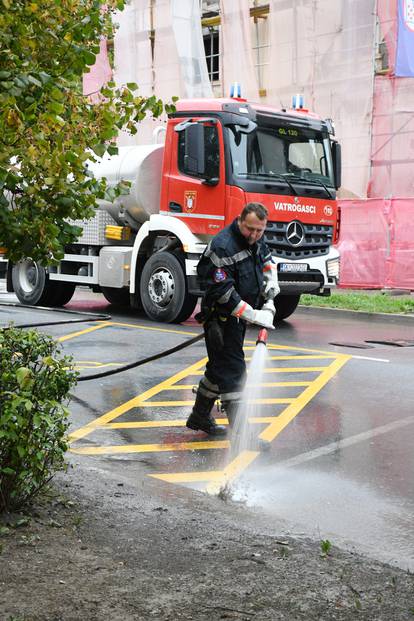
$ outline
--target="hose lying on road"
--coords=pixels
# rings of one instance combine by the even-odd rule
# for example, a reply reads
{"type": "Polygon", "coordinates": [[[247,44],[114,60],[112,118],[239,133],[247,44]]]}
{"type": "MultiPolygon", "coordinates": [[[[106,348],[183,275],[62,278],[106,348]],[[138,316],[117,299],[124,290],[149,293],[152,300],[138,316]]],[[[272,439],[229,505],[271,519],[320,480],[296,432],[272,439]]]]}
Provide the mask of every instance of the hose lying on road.
{"type": "Polygon", "coordinates": [[[119,373],[145,364],[172,354],[185,348],[199,341],[204,337],[204,332],[172,348],[158,353],[143,359],[123,366],[119,368],[96,374],[87,376],[79,377],[77,382],[100,378],[119,373]]]}
{"type": "MultiPolygon", "coordinates": [[[[79,377],[78,382],[101,378],[120,373],[127,370],[131,369],[170,355],[199,341],[204,337],[204,332],[192,338],[168,350],[163,351],[148,357],[123,366],[116,369],[109,370],[101,373],[79,377]]],[[[19,328],[25,328],[83,322],[87,321],[106,320],[111,320],[111,315],[89,313],[80,311],[73,311],[66,309],[58,309],[43,307],[24,305],[13,303],[0,303],[0,306],[12,306],[20,308],[26,308],[75,314],[82,314],[84,318],[65,321],[48,322],[7,326],[0,329],[6,330],[10,327],[19,328]],[[85,314],[87,317],[85,320],[85,314]]]]}
{"type": "Polygon", "coordinates": [[[23,308],[43,311],[63,313],[77,315],[83,315],[82,319],[62,320],[51,322],[44,322],[28,324],[13,324],[9,326],[0,327],[0,329],[5,330],[10,327],[17,328],[27,328],[74,323],[81,323],[87,321],[108,320],[112,319],[111,315],[94,313],[57,308],[44,307],[29,305],[24,305],[16,303],[2,302],[1,301],[0,306],[23,308]]]}

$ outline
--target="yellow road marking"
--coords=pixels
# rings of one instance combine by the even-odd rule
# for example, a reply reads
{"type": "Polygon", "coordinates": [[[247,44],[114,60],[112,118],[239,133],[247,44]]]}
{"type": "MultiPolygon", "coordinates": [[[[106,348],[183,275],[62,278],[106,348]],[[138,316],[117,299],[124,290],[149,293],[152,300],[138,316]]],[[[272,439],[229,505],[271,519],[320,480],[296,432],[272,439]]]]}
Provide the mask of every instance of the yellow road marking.
{"type": "Polygon", "coordinates": [[[337,359],[324,369],[320,376],[314,380],[310,386],[290,405],[264,430],[260,433],[259,437],[267,441],[271,442],[293,419],[322,388],[339,370],[352,356],[342,354],[338,354],[337,359]]]}
{"type": "Polygon", "coordinates": [[[57,339],[58,341],[63,342],[70,339],[95,331],[99,329],[107,327],[109,325],[107,321],[106,323],[100,323],[91,327],[87,328],[83,330],[71,333],[67,335],[62,336],[57,339]]]}
{"type": "Polygon", "coordinates": [[[233,461],[224,468],[221,479],[213,481],[206,486],[206,490],[209,494],[216,495],[218,494],[220,490],[242,473],[260,454],[260,452],[254,451],[242,451],[233,461]]]}
{"type": "Polygon", "coordinates": [[[86,425],[76,430],[69,435],[69,441],[72,442],[86,436],[96,429],[120,416],[131,409],[141,407],[145,401],[163,390],[168,390],[171,385],[182,380],[194,371],[204,365],[207,359],[203,359],[172,376],[163,382],[154,386],[150,389],[131,399],[119,406],[111,410],[105,414],[91,421],[86,425]]]}
{"type": "MultiPolygon", "coordinates": [[[[58,341],[63,342],[70,339],[89,333],[102,328],[114,326],[128,327],[137,329],[141,329],[150,331],[163,332],[178,334],[189,336],[196,336],[199,332],[182,331],[170,329],[147,326],[131,324],[119,322],[106,321],[104,322],[100,322],[95,325],[88,328],[65,335],[57,338],[58,341]]],[[[84,322],[88,322],[87,318],[84,322]]]]}
{"type": "Polygon", "coordinates": [[[196,331],[188,332],[190,331],[177,330],[165,328],[154,327],[137,324],[132,324],[121,322],[107,322],[107,325],[136,328],[151,331],[170,333],[185,335],[192,336],[196,336],[200,334],[200,330],[196,331]]]}
{"type": "MultiPolygon", "coordinates": [[[[271,442],[339,370],[352,356],[336,354],[290,346],[268,346],[269,350],[282,350],[288,352],[302,352],[298,354],[269,356],[271,360],[288,360],[292,361],[325,359],[331,361],[327,366],[275,367],[265,368],[264,373],[321,373],[316,379],[311,381],[262,382],[258,385],[265,387],[288,386],[304,387],[305,389],[298,397],[286,399],[277,398],[249,400],[250,403],[271,404],[286,404],[287,406],[279,415],[249,418],[249,423],[267,425],[258,437],[271,442]]],[[[203,359],[91,422],[71,434],[70,441],[75,441],[86,436],[96,429],[107,427],[111,429],[143,429],[177,427],[184,427],[185,420],[111,422],[118,417],[134,408],[153,407],[184,407],[193,405],[194,400],[170,401],[151,401],[152,397],[168,390],[192,390],[193,384],[178,384],[185,378],[204,374],[204,368],[207,358],[203,359]]],[[[216,493],[224,486],[235,478],[253,462],[261,452],[255,451],[244,451],[221,471],[155,474],[149,476],[171,482],[208,481],[207,492],[216,493]]],[[[225,449],[231,444],[226,440],[221,441],[200,441],[169,443],[137,444],[114,446],[84,446],[70,448],[75,453],[91,455],[130,453],[136,453],[225,449]]],[[[193,335],[194,333],[113,322],[108,322],[61,338],[66,339],[107,326],[114,325],[151,330],[193,335]]],[[[221,424],[228,424],[226,417],[216,420],[221,424]]],[[[247,346],[246,350],[255,348],[247,346]]]]}
{"type": "MultiPolygon", "coordinates": [[[[294,386],[307,386],[312,383],[309,381],[297,381],[299,382],[291,381],[287,381],[285,382],[270,382],[248,383],[245,385],[248,387],[278,387],[280,386],[285,387],[294,386]]],[[[170,386],[169,391],[192,390],[195,384],[179,384],[181,385],[170,386]]]]}
{"type": "Polygon", "coordinates": [[[284,382],[263,382],[255,384],[251,384],[247,383],[247,386],[256,387],[256,386],[265,387],[299,387],[308,386],[312,383],[309,381],[286,381],[284,382]]]}
{"type": "MultiPolygon", "coordinates": [[[[293,354],[291,355],[282,355],[268,356],[267,359],[272,360],[296,360],[331,359],[336,359],[336,354],[328,355],[313,355],[309,354],[303,355],[293,354]]],[[[249,356],[244,358],[247,361],[251,361],[253,357],[249,356]]]]}
{"type": "Polygon", "coordinates": [[[280,367],[279,368],[275,367],[265,368],[263,373],[286,373],[319,372],[323,371],[329,367],[325,366],[305,367],[280,367]]]}
{"type": "MultiPolygon", "coordinates": [[[[270,350],[299,351],[297,352],[309,352],[313,354],[319,353],[326,356],[328,352],[326,350],[310,349],[303,347],[299,347],[283,345],[274,344],[267,344],[267,349],[270,350]]],[[[245,341],[245,343],[254,343],[254,346],[248,347],[250,346],[244,346],[243,349],[247,351],[248,350],[254,350],[256,346],[254,341],[245,341]]],[[[334,354],[335,356],[342,354],[334,354]]]]}
{"type": "MultiPolygon", "coordinates": [[[[284,373],[307,372],[320,372],[325,370],[328,366],[322,366],[312,367],[281,367],[279,368],[275,367],[265,368],[263,372],[266,373],[284,373]]],[[[204,371],[196,371],[190,375],[204,375],[204,371]]],[[[247,370],[247,374],[249,374],[249,370],[247,370]]]]}
{"type": "Polygon", "coordinates": [[[229,441],[193,441],[191,442],[172,443],[160,444],[139,444],[123,445],[101,446],[91,446],[71,448],[71,451],[78,454],[91,455],[130,453],[162,452],[177,451],[191,451],[198,450],[223,449],[229,447],[229,441]]]}
{"type": "Polygon", "coordinates": [[[198,472],[188,472],[167,474],[149,474],[151,477],[165,481],[171,483],[187,483],[196,482],[215,481],[213,480],[220,481],[223,476],[223,471],[200,471],[198,472]]]}
{"type": "MultiPolygon", "coordinates": [[[[183,419],[174,420],[150,421],[136,421],[112,423],[108,423],[102,426],[102,429],[145,429],[169,427],[184,427],[186,422],[187,421],[183,419]]],[[[248,419],[249,423],[256,424],[271,423],[278,416],[268,416],[266,417],[253,417],[248,419]]],[[[228,425],[228,421],[227,418],[216,418],[216,423],[223,425],[228,425]]]]}
{"type": "Polygon", "coordinates": [[[207,491],[211,494],[217,494],[220,489],[227,483],[234,479],[253,462],[260,453],[255,451],[243,451],[229,464],[222,470],[194,472],[169,473],[161,474],[150,474],[151,477],[171,483],[211,482],[207,487],[207,491]]]}
{"type": "Polygon", "coordinates": [[[127,363],[120,363],[110,362],[106,363],[94,362],[95,363],[84,361],[86,362],[80,362],[82,361],[76,362],[75,360],[74,366],[75,370],[88,369],[95,369],[107,367],[118,367],[123,365],[127,363]]]}
{"type": "MultiPolygon", "coordinates": [[[[194,406],[194,400],[172,401],[151,401],[148,400],[144,403],[140,404],[140,408],[155,407],[175,407],[194,406]]],[[[250,399],[246,400],[246,403],[253,404],[282,404],[291,403],[296,399],[292,398],[261,398],[259,399],[250,399]]]]}

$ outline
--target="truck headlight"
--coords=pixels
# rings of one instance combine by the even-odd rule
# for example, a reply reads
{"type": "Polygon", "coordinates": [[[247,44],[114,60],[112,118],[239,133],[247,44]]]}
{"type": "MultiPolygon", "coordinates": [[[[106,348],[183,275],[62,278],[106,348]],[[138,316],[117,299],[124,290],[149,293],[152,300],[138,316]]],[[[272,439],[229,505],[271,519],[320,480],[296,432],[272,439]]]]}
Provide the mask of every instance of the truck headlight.
{"type": "Polygon", "coordinates": [[[337,280],[339,279],[339,274],[340,262],[339,257],[326,261],[326,263],[328,276],[337,280]]]}

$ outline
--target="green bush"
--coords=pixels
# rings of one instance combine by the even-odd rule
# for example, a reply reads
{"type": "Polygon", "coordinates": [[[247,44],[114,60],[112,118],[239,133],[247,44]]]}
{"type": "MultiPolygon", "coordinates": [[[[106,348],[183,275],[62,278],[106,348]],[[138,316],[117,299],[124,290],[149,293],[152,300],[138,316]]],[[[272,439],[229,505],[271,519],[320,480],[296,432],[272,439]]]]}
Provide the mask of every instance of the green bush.
{"type": "Polygon", "coordinates": [[[61,356],[58,344],[50,337],[33,330],[27,331],[10,327],[0,330],[0,513],[21,507],[39,491],[51,478],[55,472],[65,468],[64,455],[67,449],[68,411],[64,405],[68,400],[69,389],[76,383],[77,374],[73,371],[72,358],[61,356]]]}

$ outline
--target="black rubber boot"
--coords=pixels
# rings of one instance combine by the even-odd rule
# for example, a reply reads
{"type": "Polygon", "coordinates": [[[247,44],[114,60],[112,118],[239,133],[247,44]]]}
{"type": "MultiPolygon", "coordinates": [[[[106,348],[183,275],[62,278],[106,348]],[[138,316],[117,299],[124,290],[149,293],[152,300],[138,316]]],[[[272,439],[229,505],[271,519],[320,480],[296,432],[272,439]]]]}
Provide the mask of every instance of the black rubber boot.
{"type": "Polygon", "coordinates": [[[225,435],[227,431],[226,427],[217,424],[211,412],[215,402],[215,397],[208,397],[202,394],[198,388],[196,395],[196,400],[192,411],[186,423],[187,427],[193,430],[200,430],[210,435],[225,435]]]}
{"type": "Polygon", "coordinates": [[[241,402],[239,401],[223,401],[222,404],[222,410],[226,415],[228,419],[230,427],[234,427],[238,410],[241,402]]]}

